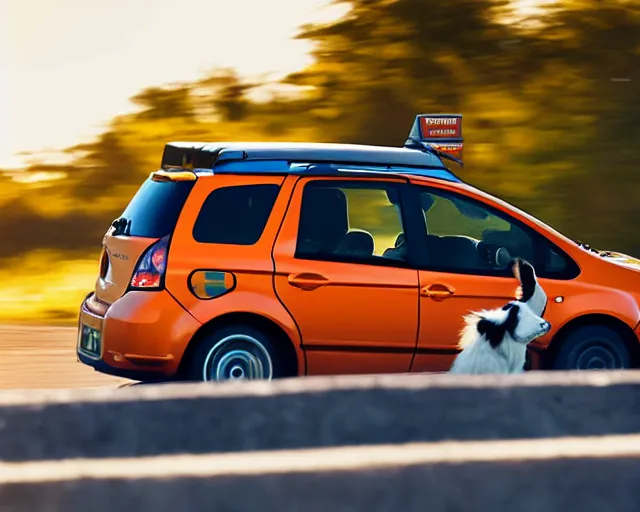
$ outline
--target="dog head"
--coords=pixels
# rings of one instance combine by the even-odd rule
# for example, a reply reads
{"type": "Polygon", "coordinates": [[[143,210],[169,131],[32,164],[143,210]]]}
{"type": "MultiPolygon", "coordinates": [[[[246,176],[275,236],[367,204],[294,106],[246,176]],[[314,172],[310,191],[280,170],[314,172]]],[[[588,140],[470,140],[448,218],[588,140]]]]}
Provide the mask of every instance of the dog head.
{"type": "Polygon", "coordinates": [[[513,273],[520,283],[520,287],[517,300],[508,303],[500,309],[473,312],[465,317],[465,326],[462,331],[459,346],[461,350],[479,338],[482,337],[494,347],[498,347],[503,341],[508,340],[525,345],[537,338],[549,332],[551,324],[542,318],[547,304],[547,296],[538,282],[533,266],[524,260],[514,259],[512,266],[513,273]]]}
{"type": "Polygon", "coordinates": [[[546,294],[539,283],[534,269],[532,265],[524,260],[517,258],[513,260],[512,267],[513,274],[518,280],[520,284],[519,288],[516,294],[517,299],[527,304],[532,309],[534,313],[543,317],[547,306],[547,298],[546,294]]]}
{"type": "Polygon", "coordinates": [[[500,309],[473,313],[472,316],[476,317],[475,328],[478,334],[483,337],[495,348],[506,340],[512,340],[517,343],[526,344],[547,333],[551,327],[550,323],[539,316],[523,301],[514,301],[508,303],[500,309]]]}

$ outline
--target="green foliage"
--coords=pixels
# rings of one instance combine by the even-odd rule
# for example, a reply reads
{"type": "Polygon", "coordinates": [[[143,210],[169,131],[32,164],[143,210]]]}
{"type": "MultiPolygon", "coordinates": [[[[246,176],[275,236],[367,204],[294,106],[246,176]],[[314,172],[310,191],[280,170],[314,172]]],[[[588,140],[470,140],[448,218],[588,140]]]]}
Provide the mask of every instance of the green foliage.
{"type": "Polygon", "coordinates": [[[284,79],[283,85],[300,87],[297,96],[279,95],[266,102],[255,102],[250,95],[262,85],[245,81],[232,70],[218,70],[196,82],[145,89],[132,99],[139,111],[113,120],[108,130],[94,142],[68,149],[74,160],[67,166],[34,165],[20,175],[57,178],[14,181],[0,172],[0,258],[19,257],[39,248],[70,255],[98,249],[101,236],[151,170],[157,167],[166,140],[305,140],[402,145],[417,112],[463,112],[466,167],[458,172],[465,180],[520,206],[571,237],[588,241],[592,245],[640,255],[640,240],[634,220],[639,217],[640,112],[640,7],[637,2],[618,0],[566,0],[539,17],[536,24],[504,23],[509,3],[503,0],[449,0],[443,3],[420,0],[352,0],[350,12],[340,20],[324,25],[303,27],[299,37],[314,43],[315,63],[284,79]]]}
{"type": "Polygon", "coordinates": [[[640,5],[636,2],[574,0],[559,2],[534,24],[501,24],[507,2],[467,0],[428,3],[420,0],[353,0],[350,14],[338,22],[321,27],[307,26],[300,36],[316,44],[316,64],[289,77],[288,82],[314,87],[316,123],[340,141],[400,145],[416,112],[463,112],[466,147],[463,178],[518,205],[575,238],[586,239],[594,245],[640,254],[640,240],[633,218],[640,218],[638,165],[640,157],[635,141],[640,133],[640,107],[636,99],[640,90],[640,5]]]}

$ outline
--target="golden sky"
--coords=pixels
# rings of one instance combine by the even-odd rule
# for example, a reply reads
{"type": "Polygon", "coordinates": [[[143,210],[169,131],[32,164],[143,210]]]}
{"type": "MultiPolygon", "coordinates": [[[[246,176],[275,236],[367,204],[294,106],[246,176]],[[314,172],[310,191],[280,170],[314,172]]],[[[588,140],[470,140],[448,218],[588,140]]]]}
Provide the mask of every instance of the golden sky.
{"type": "MultiPolygon", "coordinates": [[[[26,159],[15,154],[21,151],[56,150],[82,142],[101,132],[105,123],[114,116],[133,110],[128,98],[145,87],[169,82],[193,80],[215,66],[233,66],[242,74],[254,75],[271,72],[277,76],[301,68],[309,62],[307,42],[291,40],[301,24],[317,20],[328,20],[346,12],[346,5],[328,6],[330,0],[0,0],[0,167],[16,167],[24,164],[26,159]]],[[[525,9],[542,0],[516,0],[525,9]]]]}
{"type": "Polygon", "coordinates": [[[133,110],[127,99],[147,86],[199,78],[205,72],[215,66],[232,66],[244,74],[276,73],[284,74],[308,64],[309,45],[305,42],[291,40],[301,24],[314,20],[325,20],[345,12],[346,8],[328,8],[328,0],[0,0],[0,167],[19,166],[24,160],[14,154],[25,150],[58,149],[75,144],[100,132],[104,123],[114,116],[133,110]]]}

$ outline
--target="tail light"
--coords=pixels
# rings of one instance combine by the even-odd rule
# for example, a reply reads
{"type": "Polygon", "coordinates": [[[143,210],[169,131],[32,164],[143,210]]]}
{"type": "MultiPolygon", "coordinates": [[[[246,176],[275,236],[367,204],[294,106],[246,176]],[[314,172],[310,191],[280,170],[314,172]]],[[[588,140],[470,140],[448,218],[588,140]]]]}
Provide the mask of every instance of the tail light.
{"type": "Polygon", "coordinates": [[[160,289],[163,284],[163,280],[166,270],[168,246],[168,238],[165,237],[152,245],[144,254],[134,270],[131,282],[131,287],[137,289],[160,289]]]}

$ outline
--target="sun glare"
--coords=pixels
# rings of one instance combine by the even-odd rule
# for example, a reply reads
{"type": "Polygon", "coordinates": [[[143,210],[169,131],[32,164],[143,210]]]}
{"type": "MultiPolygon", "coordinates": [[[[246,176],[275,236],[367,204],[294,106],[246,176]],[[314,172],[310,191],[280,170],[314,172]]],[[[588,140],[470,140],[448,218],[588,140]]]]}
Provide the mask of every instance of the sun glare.
{"type": "Polygon", "coordinates": [[[559,0],[513,0],[513,7],[515,16],[519,18],[527,18],[534,17],[543,13],[544,9],[556,3],[559,0]]]}
{"type": "Polygon", "coordinates": [[[0,153],[0,168],[23,166],[28,162],[18,151],[40,152],[44,148],[61,149],[88,140],[103,131],[106,123],[115,116],[133,111],[129,98],[144,88],[179,81],[197,80],[214,67],[233,67],[245,76],[278,78],[310,64],[310,46],[307,42],[293,39],[303,24],[315,21],[328,21],[342,15],[349,6],[333,4],[328,0],[194,0],[52,0],[0,0],[0,153]]]}

